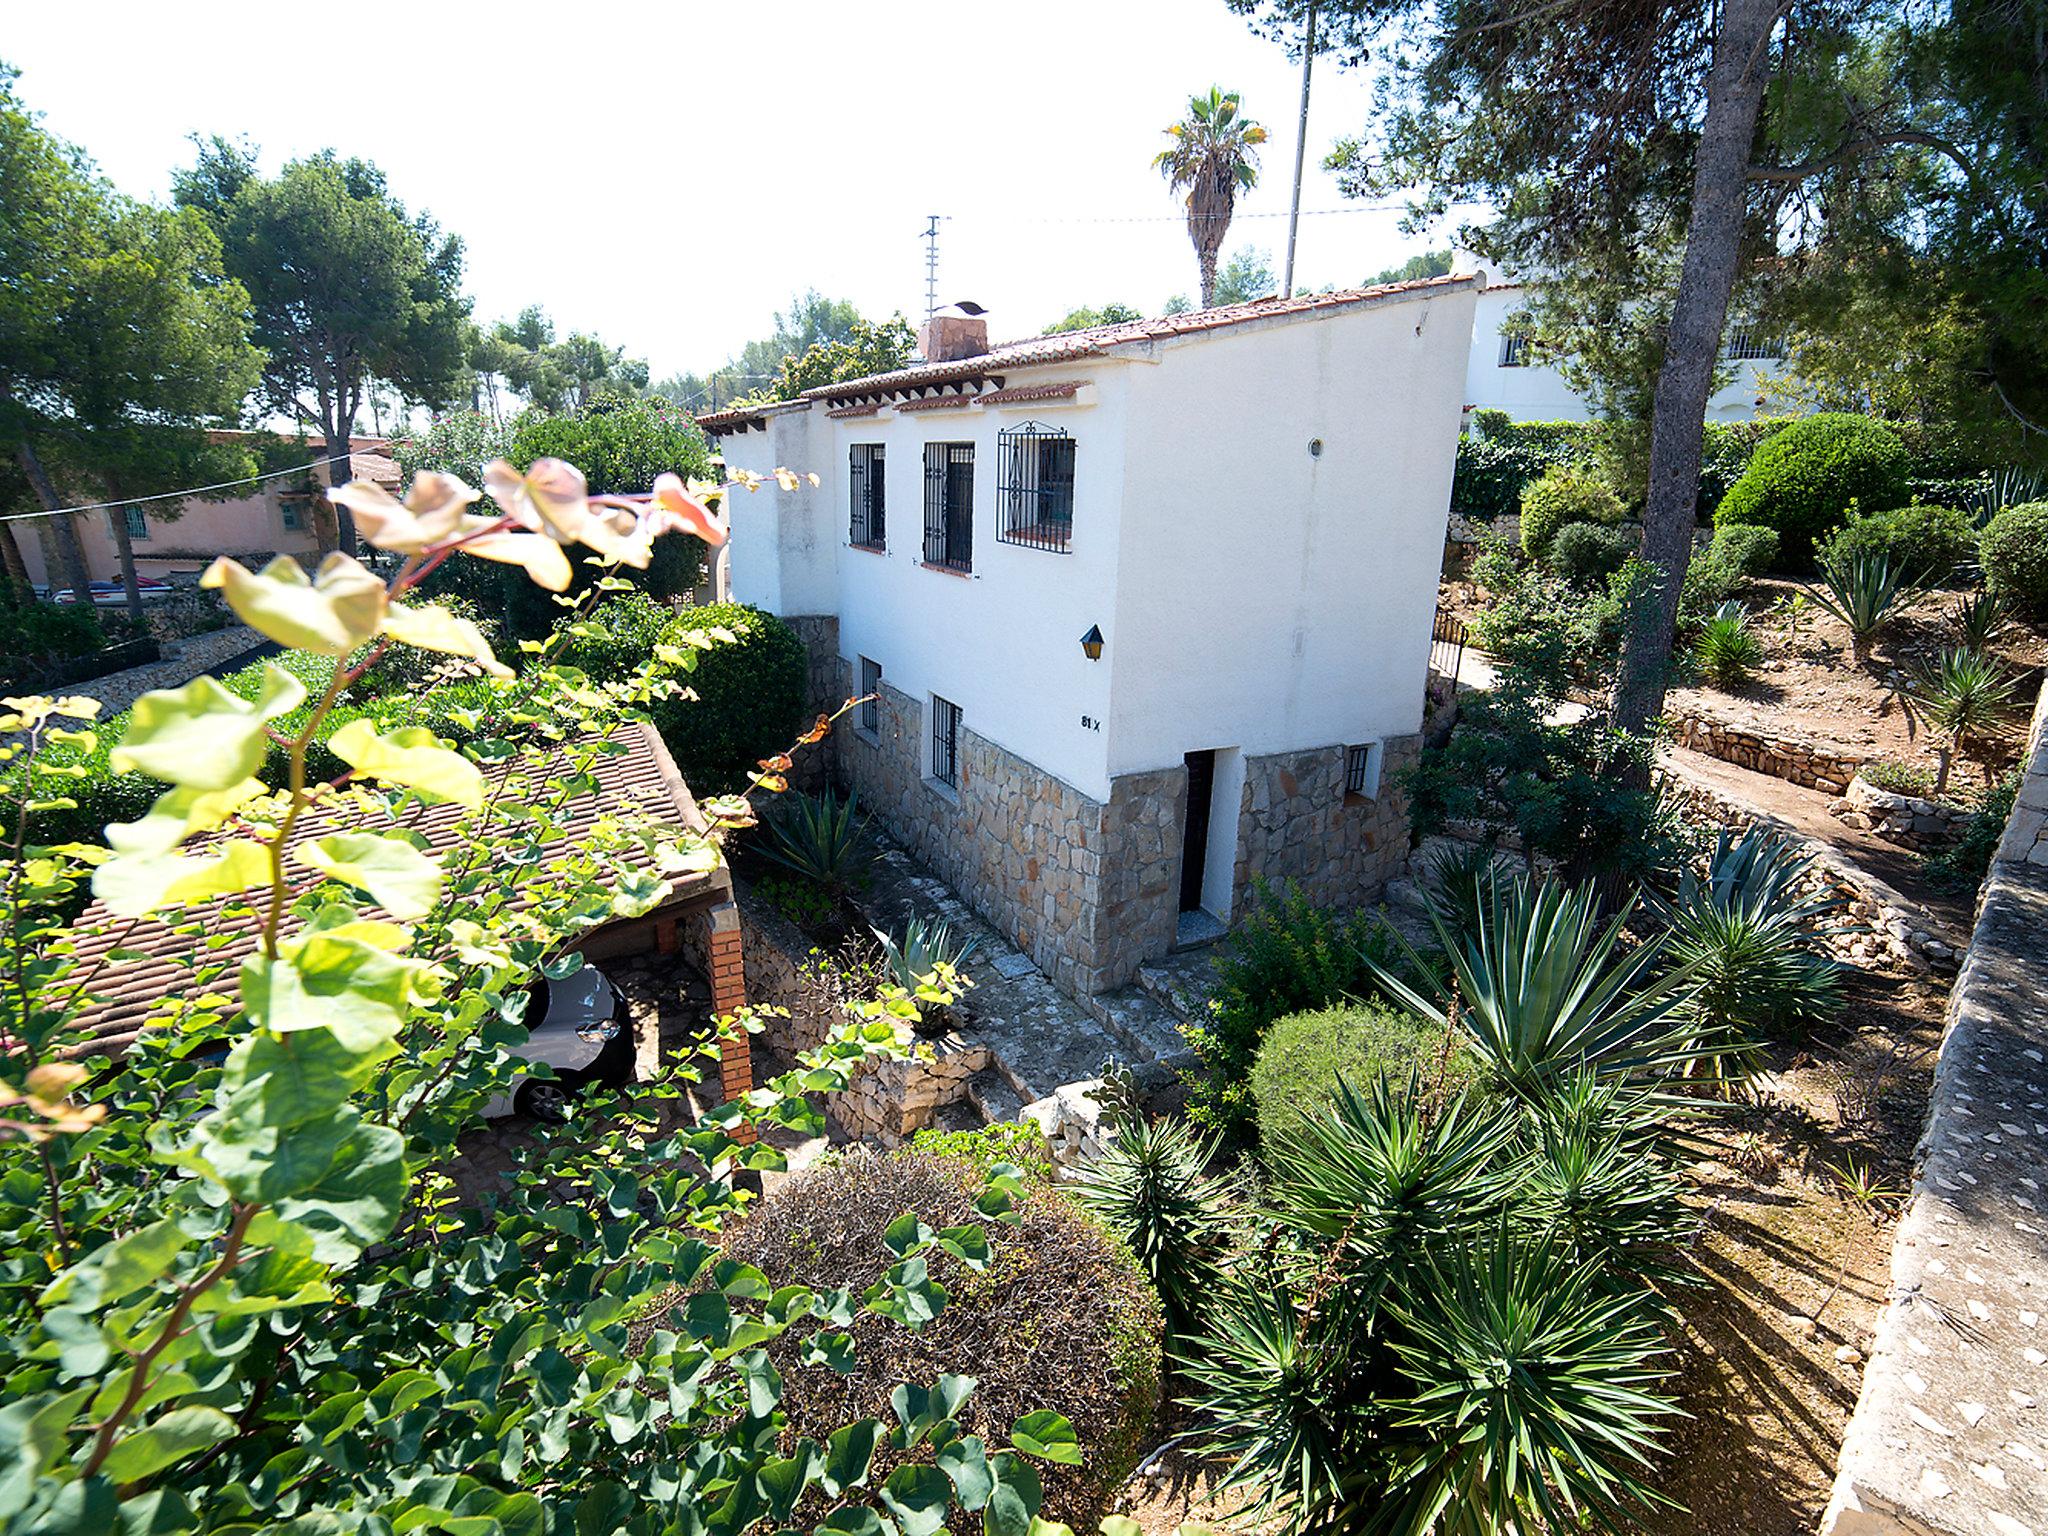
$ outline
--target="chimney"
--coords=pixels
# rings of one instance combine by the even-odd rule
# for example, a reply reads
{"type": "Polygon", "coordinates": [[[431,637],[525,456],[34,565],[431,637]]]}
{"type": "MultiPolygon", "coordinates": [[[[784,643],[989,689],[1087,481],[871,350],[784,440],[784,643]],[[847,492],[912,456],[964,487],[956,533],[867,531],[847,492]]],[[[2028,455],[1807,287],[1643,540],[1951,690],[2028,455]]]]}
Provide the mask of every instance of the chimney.
{"type": "Polygon", "coordinates": [[[917,350],[927,363],[942,363],[979,356],[988,352],[988,332],[983,310],[978,304],[961,303],[938,310],[918,329],[917,350]]]}

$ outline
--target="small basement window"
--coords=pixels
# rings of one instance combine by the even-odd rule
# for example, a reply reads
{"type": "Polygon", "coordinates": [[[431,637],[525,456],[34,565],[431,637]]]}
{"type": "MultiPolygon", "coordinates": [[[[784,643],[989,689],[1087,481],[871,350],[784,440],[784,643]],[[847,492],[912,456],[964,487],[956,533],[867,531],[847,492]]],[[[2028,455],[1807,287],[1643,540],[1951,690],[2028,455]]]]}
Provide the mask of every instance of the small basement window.
{"type": "Polygon", "coordinates": [[[858,707],[855,726],[859,732],[872,739],[879,738],[879,693],[882,677],[882,670],[879,664],[862,655],[859,659],[859,693],[863,701],[858,707]]]}
{"type": "Polygon", "coordinates": [[[849,538],[852,545],[862,549],[881,550],[886,549],[885,466],[885,445],[877,443],[857,443],[850,446],[849,470],[850,506],[849,538]]]}
{"type": "Polygon", "coordinates": [[[950,788],[957,788],[958,772],[958,737],[961,712],[959,706],[936,695],[931,696],[932,735],[930,776],[936,782],[950,788]]]}
{"type": "Polygon", "coordinates": [[[1065,430],[1033,421],[998,433],[998,541],[1054,552],[1069,553],[1071,546],[1075,473],[1075,443],[1065,430]]]}
{"type": "Polygon", "coordinates": [[[1348,803],[1372,801],[1378,797],[1383,754],[1383,743],[1375,743],[1346,747],[1345,772],[1345,798],[1348,803]]]}

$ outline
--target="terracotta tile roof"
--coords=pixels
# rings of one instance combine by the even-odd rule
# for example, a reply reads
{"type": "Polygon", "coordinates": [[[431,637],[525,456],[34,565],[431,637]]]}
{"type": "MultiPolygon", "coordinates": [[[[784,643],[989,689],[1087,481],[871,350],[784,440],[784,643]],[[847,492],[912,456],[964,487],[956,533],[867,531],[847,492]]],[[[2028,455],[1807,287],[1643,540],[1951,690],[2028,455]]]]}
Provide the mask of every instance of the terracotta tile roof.
{"type": "Polygon", "coordinates": [[[1018,404],[1044,400],[1071,398],[1087,381],[1074,380],[1064,382],[1002,388],[979,395],[976,402],[983,406],[1018,404]]]}
{"type": "Polygon", "coordinates": [[[808,391],[801,398],[842,400],[847,397],[1004,374],[1014,369],[1111,354],[1119,348],[1205,333],[1278,317],[1331,312],[1475,284],[1479,279],[1471,275],[1453,275],[1323,294],[1299,295],[1291,299],[1273,298],[1026,339],[994,346],[986,354],[935,364],[921,364],[893,372],[837,383],[808,391]]]}
{"type": "Polygon", "coordinates": [[[894,403],[894,409],[900,412],[915,412],[969,407],[977,403],[978,396],[971,392],[957,392],[928,397],[907,398],[894,403]]]}
{"type": "MultiPolygon", "coordinates": [[[[157,919],[122,922],[94,901],[79,920],[80,930],[101,928],[76,942],[81,974],[115,948],[138,952],[141,957],[113,961],[87,985],[96,1003],[81,1016],[93,1050],[119,1053],[135,1040],[162,1002],[193,990],[192,971],[172,957],[191,952],[192,940],[157,919]]],[[[599,792],[574,798],[560,822],[550,825],[544,847],[559,850],[586,836],[601,817],[664,823],[702,830],[706,824],[666,748],[651,728],[634,722],[620,734],[630,751],[598,760],[599,792]]],[[[224,899],[187,908],[186,921],[199,920],[209,935],[227,940],[206,952],[207,963],[233,966],[255,949],[257,926],[254,917],[230,911],[237,899],[224,899]]],[[[458,806],[423,807],[405,822],[426,837],[431,852],[445,856],[457,847],[466,818],[458,806]]],[[[730,888],[722,869],[704,875],[671,877],[675,888],[664,907],[675,907],[730,888]]],[[[294,844],[338,829],[327,816],[308,815],[294,834],[294,844]]],[[[537,767],[530,753],[508,765],[528,772],[537,767]]],[[[503,765],[485,774],[495,782],[509,769],[503,765]]]]}
{"type": "Polygon", "coordinates": [[[828,418],[837,419],[859,418],[877,414],[881,408],[880,401],[872,403],[835,408],[824,412],[828,418]]]}
{"type": "MultiPolygon", "coordinates": [[[[939,384],[1000,379],[1014,370],[1112,355],[1120,348],[1142,345],[1280,317],[1331,312],[1483,284],[1484,278],[1474,274],[1456,274],[1331,293],[1267,299],[1008,342],[973,357],[924,364],[808,390],[796,404],[813,401],[847,402],[862,395],[881,395],[939,384]]],[[[757,405],[697,417],[698,426],[714,435],[761,424],[767,411],[757,405]]],[[[905,401],[896,408],[926,408],[905,401]]]]}

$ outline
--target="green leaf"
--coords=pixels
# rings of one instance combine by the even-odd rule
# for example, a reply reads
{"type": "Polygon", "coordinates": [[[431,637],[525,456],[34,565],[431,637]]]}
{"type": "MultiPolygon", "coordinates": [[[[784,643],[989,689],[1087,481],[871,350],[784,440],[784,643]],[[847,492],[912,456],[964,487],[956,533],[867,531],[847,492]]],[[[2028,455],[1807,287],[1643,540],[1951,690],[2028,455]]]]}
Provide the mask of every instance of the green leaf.
{"type": "Polygon", "coordinates": [[[883,1527],[880,1517],[871,1509],[861,1506],[848,1506],[831,1511],[815,1529],[814,1536],[879,1536],[883,1536],[883,1527]]]}
{"type": "Polygon", "coordinates": [[[806,1341],[802,1363],[809,1365],[824,1365],[842,1375],[850,1374],[856,1364],[853,1337],[846,1332],[820,1331],[806,1341]]]}
{"type": "Polygon", "coordinates": [[[110,1305],[167,1273],[176,1257],[191,1240],[170,1218],[137,1229],[95,1251],[85,1260],[59,1275],[44,1289],[41,1299],[44,1308],[54,1307],[76,1298],[74,1304],[89,1308],[110,1305]]]}
{"type": "Polygon", "coordinates": [[[781,1398],[782,1378],[766,1352],[756,1348],[740,1357],[737,1363],[748,1390],[749,1412],[753,1417],[765,1419],[773,1413],[781,1398]]]}
{"type": "Polygon", "coordinates": [[[188,789],[223,791],[253,777],[268,752],[265,722],[298,707],[307,696],[299,680],[279,667],[266,667],[262,691],[254,703],[234,695],[210,677],[198,677],[178,690],[158,690],[142,694],[131,707],[130,722],[122,742],[110,751],[110,764],[116,773],[137,771],[188,789]]]}
{"type": "Polygon", "coordinates": [[[410,607],[392,604],[385,610],[382,632],[391,638],[415,647],[463,657],[478,663],[491,675],[503,678],[513,677],[512,670],[499,662],[477,624],[437,605],[410,607]]]}
{"type": "Polygon", "coordinates": [[[335,1029],[356,1049],[394,1036],[402,1024],[416,965],[359,940],[332,930],[310,932],[284,945],[275,961],[256,953],[244,961],[240,973],[242,1004],[254,1022],[277,1033],[316,1028],[335,1029]]]}
{"type": "Polygon", "coordinates": [[[891,1221],[883,1232],[883,1242],[900,1258],[929,1243],[933,1236],[932,1230],[919,1220],[913,1212],[905,1211],[891,1221]]]}
{"type": "Polygon", "coordinates": [[[273,874],[268,846],[245,838],[233,838],[202,856],[173,853],[125,855],[106,860],[93,874],[92,891],[116,916],[139,917],[165,907],[185,905],[269,884],[273,874]]]}
{"type": "Polygon", "coordinates": [[[433,802],[454,802],[474,811],[483,805],[483,779],[480,770],[466,758],[442,745],[430,730],[415,725],[380,735],[370,720],[358,718],[340,727],[329,740],[328,747],[362,777],[417,790],[433,802]]]}
{"type": "Polygon", "coordinates": [[[979,1436],[966,1436],[941,1446],[934,1457],[935,1464],[952,1481],[958,1501],[964,1510],[973,1513],[984,1508],[994,1486],[994,1477],[987,1458],[984,1443],[979,1436]]]}
{"type": "Polygon", "coordinates": [[[404,1157],[405,1137],[390,1127],[362,1124],[343,1145],[324,1178],[291,1197],[275,1202],[278,1216],[313,1232],[313,1258],[324,1263],[347,1263],[357,1257],[363,1248],[389,1234],[403,1205],[408,1185],[404,1157]]]}
{"type": "Polygon", "coordinates": [[[1043,1488],[1037,1473],[1029,1464],[1005,1451],[990,1459],[994,1485],[983,1513],[984,1536],[1029,1536],[1032,1524],[1043,1501],[1043,1488]]]}
{"type": "Polygon", "coordinates": [[[826,1492],[835,1497],[865,1482],[884,1429],[878,1420],[866,1419],[842,1427],[828,1438],[822,1480],[826,1492]]]}
{"type": "Polygon", "coordinates": [[[373,832],[333,833],[298,847],[294,853],[299,863],[361,890],[393,916],[402,920],[417,920],[432,911],[438,899],[442,872],[436,862],[400,837],[373,832]]]}
{"type": "Polygon", "coordinates": [[[935,1466],[902,1465],[893,1472],[879,1491],[881,1501],[898,1523],[903,1536],[932,1536],[943,1527],[952,1498],[952,1485],[947,1476],[935,1466]]]}
{"type": "Polygon", "coordinates": [[[388,1033],[359,1038],[347,1030],[297,1030],[279,1035],[260,1030],[245,1036],[231,1051],[223,1070],[223,1086],[232,1101],[260,1095],[264,1101],[261,1118],[265,1124],[287,1126],[330,1114],[371,1078],[378,1066],[399,1050],[394,1036],[388,1033]]]}
{"type": "Polygon", "coordinates": [[[986,1269],[991,1256],[991,1248],[986,1231],[978,1225],[964,1224],[940,1230],[937,1240],[942,1250],[960,1261],[969,1268],[978,1271],[986,1269]]]}
{"type": "Polygon", "coordinates": [[[187,1407],[172,1410],[150,1424],[119,1439],[101,1465],[101,1475],[117,1486],[145,1478],[236,1434],[234,1421],[218,1410],[210,1407],[187,1407]]]}
{"type": "Polygon", "coordinates": [[[218,557],[201,577],[201,587],[220,590],[241,621],[287,648],[337,657],[347,656],[374,636],[381,626],[386,608],[385,583],[348,554],[330,553],[310,580],[296,559],[280,554],[255,574],[228,557],[218,557]]]}
{"type": "Polygon", "coordinates": [[[1063,1415],[1051,1410],[1036,1410],[1019,1418],[1012,1427],[1011,1438],[1015,1447],[1026,1454],[1050,1462],[1077,1466],[1082,1464],[1082,1452],[1072,1422],[1063,1415]]]}

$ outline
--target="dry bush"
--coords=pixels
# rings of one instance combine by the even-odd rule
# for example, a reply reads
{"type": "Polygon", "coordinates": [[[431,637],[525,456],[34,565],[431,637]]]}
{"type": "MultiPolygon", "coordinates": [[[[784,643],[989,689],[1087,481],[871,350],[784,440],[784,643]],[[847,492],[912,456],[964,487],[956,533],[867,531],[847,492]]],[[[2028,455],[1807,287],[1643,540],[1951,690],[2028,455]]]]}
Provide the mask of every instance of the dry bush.
{"type": "MultiPolygon", "coordinates": [[[[1045,1517],[1088,1530],[1132,1467],[1158,1402],[1163,1325],[1159,1304],[1126,1248],[1058,1191],[1040,1185],[1018,1201],[1019,1225],[988,1223],[993,1257],[981,1274],[933,1250],[930,1271],[949,1293],[939,1316],[919,1332],[867,1315],[854,1326],[855,1366],[847,1376],[801,1362],[803,1330],[792,1330],[768,1350],[784,1379],[785,1445],[806,1434],[820,1441],[843,1423],[872,1415],[893,1424],[889,1396],[899,1382],[929,1386],[943,1373],[971,1374],[979,1383],[959,1417],[963,1431],[1003,1444],[1015,1419],[1034,1409],[1054,1409],[1072,1420],[1085,1456],[1084,1467],[1044,1466],[1045,1517]]],[[[892,1219],[909,1210],[934,1229],[980,1220],[972,1204],[980,1183],[969,1167],[953,1159],[901,1152],[886,1156],[858,1153],[805,1172],[765,1200],[725,1244],[728,1256],[762,1269],[772,1284],[861,1290],[879,1279],[894,1258],[881,1236],[892,1219]]],[[[884,1444],[873,1479],[878,1483],[902,1457],[884,1444]]]]}

